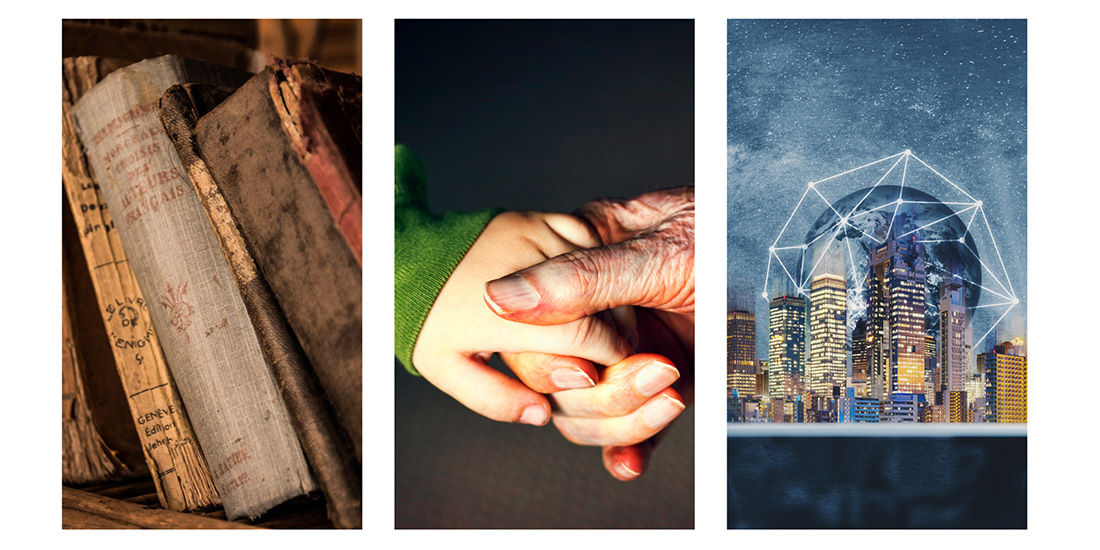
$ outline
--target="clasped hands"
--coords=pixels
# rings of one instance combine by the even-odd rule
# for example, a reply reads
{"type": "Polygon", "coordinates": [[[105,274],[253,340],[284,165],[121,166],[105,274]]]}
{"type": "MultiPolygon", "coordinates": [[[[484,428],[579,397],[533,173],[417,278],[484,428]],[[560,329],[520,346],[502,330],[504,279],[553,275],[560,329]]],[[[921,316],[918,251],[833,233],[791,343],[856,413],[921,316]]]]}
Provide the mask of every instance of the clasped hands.
{"type": "Polygon", "coordinates": [[[694,189],[690,187],[652,192],[630,200],[596,200],[582,207],[576,215],[507,211],[492,220],[465,255],[441,291],[422,328],[413,353],[413,362],[427,380],[479,414],[495,420],[543,425],[551,420],[564,437],[577,444],[602,446],[604,467],[618,480],[632,480],[643,473],[662,429],[682,412],[691,398],[694,357],[694,189]],[[513,379],[486,364],[497,352],[519,380],[513,379]]]}

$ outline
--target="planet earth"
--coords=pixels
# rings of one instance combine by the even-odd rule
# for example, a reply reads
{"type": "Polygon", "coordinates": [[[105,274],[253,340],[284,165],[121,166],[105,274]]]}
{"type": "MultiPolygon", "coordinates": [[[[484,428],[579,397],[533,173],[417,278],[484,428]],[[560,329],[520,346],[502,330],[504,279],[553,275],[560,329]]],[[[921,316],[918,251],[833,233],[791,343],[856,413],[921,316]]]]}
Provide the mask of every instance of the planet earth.
{"type": "MultiPolygon", "coordinates": [[[[870,258],[875,248],[882,246],[888,236],[892,217],[894,235],[912,237],[924,244],[926,269],[926,331],[938,330],[940,288],[944,280],[952,278],[962,283],[966,299],[966,323],[971,324],[974,306],[980,302],[982,271],[975,242],[967,227],[969,212],[959,214],[931,195],[915,188],[886,185],[855,191],[835,202],[821,213],[807,233],[804,242],[809,250],[828,248],[842,252],[848,284],[848,325],[851,330],[859,318],[866,316],[867,299],[865,287],[870,258]],[[843,215],[844,227],[838,230],[843,215]]],[[[809,280],[815,262],[804,262],[802,280],[809,280]]]]}

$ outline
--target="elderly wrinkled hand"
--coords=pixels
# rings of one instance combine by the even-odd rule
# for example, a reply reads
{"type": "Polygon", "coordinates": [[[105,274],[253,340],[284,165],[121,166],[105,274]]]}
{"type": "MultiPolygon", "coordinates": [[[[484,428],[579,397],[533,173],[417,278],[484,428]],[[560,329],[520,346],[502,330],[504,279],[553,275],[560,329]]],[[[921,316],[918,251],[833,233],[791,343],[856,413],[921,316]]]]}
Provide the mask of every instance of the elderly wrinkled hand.
{"type": "MultiPolygon", "coordinates": [[[[603,245],[571,251],[485,284],[485,303],[502,319],[533,325],[556,325],[610,313],[618,330],[639,354],[601,372],[599,382],[593,388],[556,393],[550,396],[555,406],[554,423],[569,440],[583,444],[602,445],[605,468],[618,479],[629,480],[643,474],[661,429],[679,414],[693,387],[694,343],[694,188],[690,187],[651,192],[630,200],[604,199],[591,202],[578,211],[597,233],[603,245]],[[645,402],[621,398],[622,407],[592,407],[591,403],[605,403],[625,371],[638,380],[646,376],[671,378],[676,383],[645,402]],[[661,373],[654,357],[667,369],[661,373]]],[[[551,358],[543,354],[505,354],[504,358],[515,371],[538,371],[551,358]]]]}

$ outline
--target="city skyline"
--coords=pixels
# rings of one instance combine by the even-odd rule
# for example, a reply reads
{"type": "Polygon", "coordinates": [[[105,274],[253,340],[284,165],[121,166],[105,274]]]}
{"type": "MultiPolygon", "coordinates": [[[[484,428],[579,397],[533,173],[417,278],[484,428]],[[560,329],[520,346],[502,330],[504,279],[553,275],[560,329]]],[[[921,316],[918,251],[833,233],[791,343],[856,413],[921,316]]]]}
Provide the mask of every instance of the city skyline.
{"type": "MultiPolygon", "coordinates": [[[[847,331],[847,279],[843,262],[812,277],[809,291],[793,296],[783,293],[769,300],[767,387],[747,392],[747,348],[753,344],[754,333],[746,328],[754,315],[746,311],[734,311],[727,316],[727,422],[1027,422],[1027,373],[1025,340],[1021,337],[995,345],[991,351],[975,356],[973,336],[966,309],[967,300],[962,277],[946,276],[934,285],[925,277],[927,262],[923,234],[908,228],[921,223],[915,208],[900,217],[897,209],[880,245],[874,247],[864,279],[868,298],[862,305],[852,331],[847,331]],[[935,324],[928,323],[924,307],[929,301],[940,304],[935,324]]],[[[962,271],[962,266],[955,262],[950,269],[962,271]]]]}

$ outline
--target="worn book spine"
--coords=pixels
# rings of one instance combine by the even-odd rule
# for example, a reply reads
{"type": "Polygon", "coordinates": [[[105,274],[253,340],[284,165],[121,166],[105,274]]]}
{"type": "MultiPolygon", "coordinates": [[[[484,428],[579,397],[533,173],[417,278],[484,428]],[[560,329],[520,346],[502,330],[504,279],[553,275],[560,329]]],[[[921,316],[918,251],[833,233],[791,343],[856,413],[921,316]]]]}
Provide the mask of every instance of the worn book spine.
{"type": "Polygon", "coordinates": [[[362,455],[362,269],[346,244],[308,170],[302,165],[281,128],[281,122],[270,95],[272,73],[260,73],[200,120],[195,127],[195,141],[206,166],[224,198],[260,270],[275,295],[350,439],[359,460],[362,455]]]}
{"type": "Polygon", "coordinates": [[[97,301],[98,311],[104,325],[133,421],[162,506],[177,511],[203,510],[218,506],[220,502],[208,468],[171,376],[149,314],[148,303],[141,291],[114,227],[114,222],[96,181],[92,178],[71,118],[71,105],[106,74],[122,66],[121,62],[86,57],[63,59],[63,185],[97,301]]]}
{"type": "Polygon", "coordinates": [[[84,95],[73,107],[74,118],[94,176],[115,219],[115,230],[128,253],[136,277],[148,300],[148,310],[200,443],[228,518],[256,517],[276,505],[317,489],[274,379],[264,357],[234,279],[183,166],[158,116],[159,101],[166,88],[188,82],[236,86],[244,79],[237,71],[167,55],[117,69],[84,95]]]}
{"type": "MultiPolygon", "coordinates": [[[[187,174],[207,214],[215,234],[232,271],[268,362],[272,368],[309,462],[327,500],[328,514],[336,528],[362,528],[360,473],[350,445],[337,423],[309,362],[294,335],[273,293],[260,273],[226,202],[198,152],[193,133],[197,120],[224,100],[234,90],[193,84],[171,87],[161,99],[160,116],[166,130],[187,170],[187,174]]],[[[277,226],[281,220],[272,220],[277,226]]]]}
{"type": "Polygon", "coordinates": [[[291,146],[310,175],[332,216],[335,224],[358,262],[362,264],[361,136],[361,79],[354,75],[326,71],[314,64],[305,62],[289,63],[275,60],[273,76],[269,81],[269,89],[274,107],[291,146]]]}

